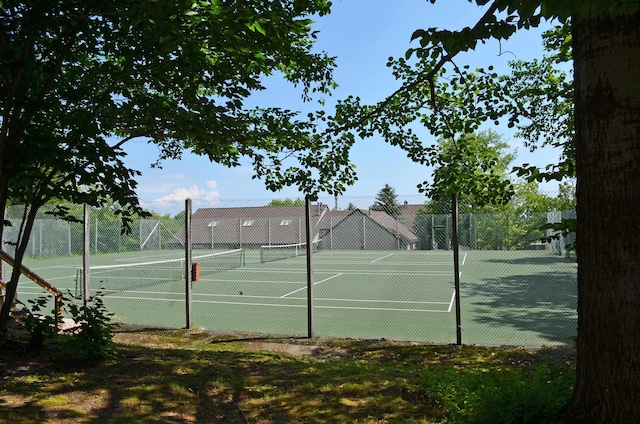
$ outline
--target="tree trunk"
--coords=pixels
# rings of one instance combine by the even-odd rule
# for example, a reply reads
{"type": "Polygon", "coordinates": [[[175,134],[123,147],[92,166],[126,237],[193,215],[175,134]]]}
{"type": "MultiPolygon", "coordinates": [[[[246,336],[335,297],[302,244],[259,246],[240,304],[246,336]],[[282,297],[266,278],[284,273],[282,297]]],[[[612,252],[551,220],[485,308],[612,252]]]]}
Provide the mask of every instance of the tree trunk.
{"type": "Polygon", "coordinates": [[[577,247],[578,257],[578,340],[577,379],[573,397],[567,409],[565,422],[612,423],[640,423],[640,216],[640,33],[640,13],[612,18],[606,14],[588,18],[574,17],[572,30],[575,79],[575,103],[578,221],[577,247]]]}
{"type": "Polygon", "coordinates": [[[6,284],[6,294],[5,301],[0,310],[0,350],[2,350],[2,346],[6,341],[10,311],[16,296],[18,283],[21,273],[21,267],[33,227],[39,206],[33,206],[28,209],[28,213],[24,218],[23,227],[19,233],[14,260],[15,260],[10,279],[6,284]]]}

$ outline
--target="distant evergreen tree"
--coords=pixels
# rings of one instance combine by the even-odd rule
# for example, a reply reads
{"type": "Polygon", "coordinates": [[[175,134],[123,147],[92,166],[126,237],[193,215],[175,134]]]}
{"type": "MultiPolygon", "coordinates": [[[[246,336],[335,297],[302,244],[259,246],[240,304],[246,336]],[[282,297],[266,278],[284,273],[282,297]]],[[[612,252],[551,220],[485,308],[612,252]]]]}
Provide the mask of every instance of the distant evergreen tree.
{"type": "Polygon", "coordinates": [[[371,207],[372,210],[383,211],[392,216],[396,218],[401,214],[401,207],[398,202],[396,193],[394,188],[387,184],[381,189],[377,195],[374,203],[371,207]]]}

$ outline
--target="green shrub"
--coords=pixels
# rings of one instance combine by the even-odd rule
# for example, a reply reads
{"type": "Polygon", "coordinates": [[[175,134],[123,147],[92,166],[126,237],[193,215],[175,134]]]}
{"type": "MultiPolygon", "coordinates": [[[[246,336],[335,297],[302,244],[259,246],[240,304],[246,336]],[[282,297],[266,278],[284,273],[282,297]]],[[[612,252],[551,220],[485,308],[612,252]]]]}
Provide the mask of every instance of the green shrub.
{"type": "Polygon", "coordinates": [[[444,370],[438,375],[431,375],[430,380],[423,389],[440,402],[446,412],[445,423],[553,423],[571,396],[574,380],[574,371],[550,366],[539,366],[532,368],[522,366],[515,368],[493,368],[476,367],[464,369],[452,369],[444,370]]]}
{"type": "Polygon", "coordinates": [[[22,321],[26,331],[30,334],[30,339],[27,345],[27,350],[40,350],[44,344],[45,340],[53,337],[58,333],[56,315],[54,310],[51,311],[51,315],[41,315],[51,297],[49,296],[41,296],[37,298],[28,300],[30,306],[18,300],[18,303],[24,306],[26,314],[22,321]]]}
{"type": "Polygon", "coordinates": [[[29,305],[19,302],[25,307],[26,315],[23,320],[24,328],[30,334],[30,339],[27,345],[27,350],[37,350],[42,348],[46,340],[58,337],[64,351],[63,358],[85,361],[108,359],[117,354],[113,340],[113,326],[110,319],[114,314],[108,312],[103,301],[100,293],[84,302],[81,298],[70,295],[64,297],[64,308],[77,325],[72,328],[65,330],[61,337],[58,328],[59,322],[53,309],[50,315],[42,315],[51,296],[42,296],[28,301],[29,305]]]}
{"type": "Polygon", "coordinates": [[[87,302],[83,302],[79,299],[74,297],[74,300],[66,299],[65,304],[66,309],[71,315],[77,326],[65,332],[70,336],[65,343],[70,355],[76,359],[85,361],[107,359],[115,356],[117,354],[113,340],[113,326],[111,322],[111,318],[114,314],[108,312],[103,302],[101,294],[89,298],[87,302]]]}

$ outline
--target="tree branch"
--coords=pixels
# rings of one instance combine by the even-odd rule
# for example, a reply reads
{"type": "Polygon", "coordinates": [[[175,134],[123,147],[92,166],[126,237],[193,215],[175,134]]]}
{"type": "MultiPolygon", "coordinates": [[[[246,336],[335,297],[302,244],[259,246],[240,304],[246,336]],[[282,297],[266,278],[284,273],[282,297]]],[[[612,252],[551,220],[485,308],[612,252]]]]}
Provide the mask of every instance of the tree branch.
{"type": "MultiPolygon", "coordinates": [[[[442,56],[433,69],[428,72],[422,77],[408,84],[401,86],[383,101],[357,121],[357,122],[343,126],[333,130],[329,130],[324,134],[332,133],[336,133],[351,129],[362,124],[367,120],[381,112],[387,106],[391,103],[396,96],[408,91],[425,82],[431,82],[435,76],[442,68],[446,63],[450,61],[463,50],[459,49],[442,56]]],[[[497,10],[499,5],[494,1],[483,15],[474,26],[472,31],[481,29],[484,25],[489,23],[497,10]]]]}

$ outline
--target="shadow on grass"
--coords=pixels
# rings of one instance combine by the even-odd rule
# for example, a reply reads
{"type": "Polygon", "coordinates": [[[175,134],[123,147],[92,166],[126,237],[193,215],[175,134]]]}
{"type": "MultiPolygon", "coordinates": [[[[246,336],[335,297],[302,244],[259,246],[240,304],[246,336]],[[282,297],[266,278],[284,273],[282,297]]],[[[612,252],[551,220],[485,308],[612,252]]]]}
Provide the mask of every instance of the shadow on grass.
{"type": "MultiPolygon", "coordinates": [[[[345,357],[294,357],[271,352],[238,350],[237,346],[221,346],[213,350],[192,350],[192,340],[185,336],[183,349],[120,345],[118,359],[95,364],[65,364],[59,353],[43,351],[39,356],[17,354],[0,358],[0,405],[0,421],[14,422],[151,423],[216,423],[285,422],[289,423],[366,422],[427,423],[446,419],[450,422],[521,422],[518,417],[535,416],[549,417],[556,413],[570,394],[573,365],[566,361],[566,352],[487,349],[472,347],[388,344],[378,341],[334,341],[334,347],[345,349],[345,357]]],[[[168,343],[173,343],[176,335],[171,332],[168,343]]]]}
{"type": "Polygon", "coordinates": [[[412,422],[439,414],[438,408],[428,402],[416,402],[422,395],[411,394],[402,379],[395,381],[375,378],[382,372],[382,364],[337,361],[313,362],[265,352],[195,351],[172,349],[153,349],[127,346],[121,347],[118,359],[93,366],[56,365],[39,368],[37,362],[28,369],[6,364],[12,371],[4,378],[2,393],[12,393],[12,402],[3,404],[0,419],[16,422],[74,422],[95,423],[146,422],[180,423],[185,422],[214,423],[277,422],[351,422],[375,417],[379,419],[412,422]],[[23,398],[23,402],[16,400],[16,396],[23,398]]]}

